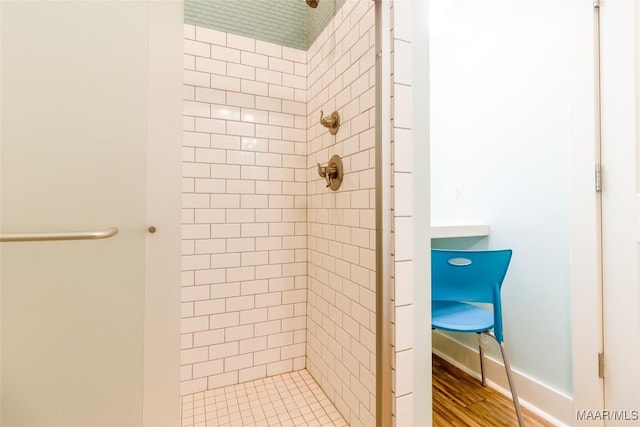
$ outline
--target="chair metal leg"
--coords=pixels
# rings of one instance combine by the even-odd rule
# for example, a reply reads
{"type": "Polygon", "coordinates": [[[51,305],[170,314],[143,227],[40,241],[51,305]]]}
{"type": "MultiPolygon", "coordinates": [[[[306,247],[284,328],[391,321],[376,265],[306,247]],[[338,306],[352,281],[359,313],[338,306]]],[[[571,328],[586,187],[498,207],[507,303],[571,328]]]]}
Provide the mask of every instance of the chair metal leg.
{"type": "Polygon", "coordinates": [[[481,379],[481,383],[483,387],[486,387],[486,379],[484,369],[484,360],[483,349],[482,334],[477,332],[480,363],[481,379]]]}
{"type": "Polygon", "coordinates": [[[519,427],[524,427],[524,423],[522,415],[518,397],[516,392],[515,385],[513,381],[511,373],[511,369],[507,358],[505,352],[504,343],[499,343],[505,368],[510,389],[512,394],[512,398],[514,405],[518,421],[519,427]]]}

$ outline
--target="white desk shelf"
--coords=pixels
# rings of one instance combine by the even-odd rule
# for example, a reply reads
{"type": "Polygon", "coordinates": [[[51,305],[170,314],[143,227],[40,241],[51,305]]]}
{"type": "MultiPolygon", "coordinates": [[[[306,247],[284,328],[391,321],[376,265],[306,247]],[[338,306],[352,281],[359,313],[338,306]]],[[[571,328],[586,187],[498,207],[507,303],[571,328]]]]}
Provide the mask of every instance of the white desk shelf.
{"type": "Polygon", "coordinates": [[[479,237],[488,236],[490,230],[489,225],[485,221],[477,220],[461,220],[439,219],[431,219],[431,239],[441,238],[479,237]]]}

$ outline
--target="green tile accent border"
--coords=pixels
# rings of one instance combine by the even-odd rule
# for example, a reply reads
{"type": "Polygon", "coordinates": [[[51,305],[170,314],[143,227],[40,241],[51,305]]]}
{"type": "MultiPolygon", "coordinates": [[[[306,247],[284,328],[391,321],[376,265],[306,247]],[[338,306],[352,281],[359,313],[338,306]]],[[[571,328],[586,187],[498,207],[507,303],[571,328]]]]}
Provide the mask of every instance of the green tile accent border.
{"type": "Polygon", "coordinates": [[[306,51],[313,41],[318,37],[346,0],[319,0],[318,8],[314,9],[307,6],[304,0],[185,0],[185,23],[252,38],[306,51]]]}

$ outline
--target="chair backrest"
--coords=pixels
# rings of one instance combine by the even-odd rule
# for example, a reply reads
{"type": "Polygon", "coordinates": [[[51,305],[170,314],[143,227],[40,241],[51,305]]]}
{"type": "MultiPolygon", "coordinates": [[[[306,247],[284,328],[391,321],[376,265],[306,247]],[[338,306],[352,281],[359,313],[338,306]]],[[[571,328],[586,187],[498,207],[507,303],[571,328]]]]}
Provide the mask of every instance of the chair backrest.
{"type": "Polygon", "coordinates": [[[500,342],[502,342],[502,316],[500,290],[512,256],[512,249],[499,250],[469,251],[432,249],[431,278],[432,276],[432,300],[438,300],[483,303],[493,304],[494,320],[494,333],[500,342]]]}

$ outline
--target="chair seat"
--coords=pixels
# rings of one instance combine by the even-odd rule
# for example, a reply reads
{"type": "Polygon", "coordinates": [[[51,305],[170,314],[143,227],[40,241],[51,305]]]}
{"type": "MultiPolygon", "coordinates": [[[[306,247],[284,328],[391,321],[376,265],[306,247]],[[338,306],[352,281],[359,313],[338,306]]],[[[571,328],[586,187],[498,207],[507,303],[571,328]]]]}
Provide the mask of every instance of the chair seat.
{"type": "Polygon", "coordinates": [[[494,320],[493,313],[483,308],[473,305],[465,303],[453,301],[448,301],[432,300],[432,327],[436,329],[457,332],[483,332],[492,329],[494,325],[494,320]]]}

